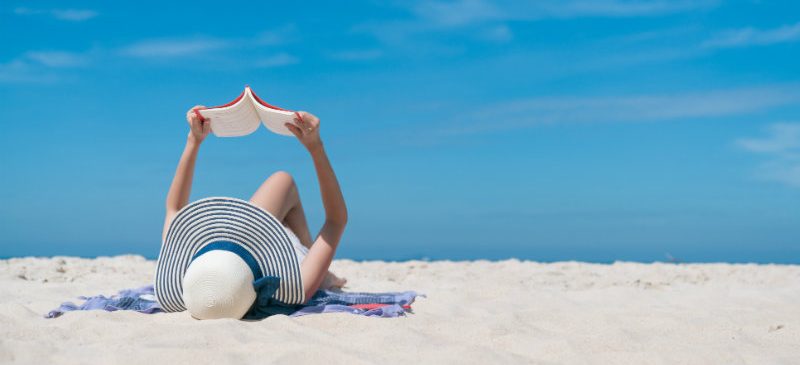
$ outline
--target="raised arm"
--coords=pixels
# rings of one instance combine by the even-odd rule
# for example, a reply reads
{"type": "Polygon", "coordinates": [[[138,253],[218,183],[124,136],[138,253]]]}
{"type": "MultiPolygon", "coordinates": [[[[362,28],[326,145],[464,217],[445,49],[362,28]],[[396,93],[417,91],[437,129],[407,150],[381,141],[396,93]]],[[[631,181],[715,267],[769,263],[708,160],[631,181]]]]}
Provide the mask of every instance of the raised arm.
{"type": "Polygon", "coordinates": [[[318,288],[324,277],[332,260],[347,223],[347,211],[344,199],[338,182],[319,135],[319,119],[310,113],[298,112],[298,117],[294,122],[298,125],[285,124],[307,149],[312,157],[319,183],[321,195],[326,217],[323,225],[316,240],[312,245],[301,266],[301,272],[305,289],[306,299],[310,298],[318,288]]]}
{"type": "Polygon", "coordinates": [[[196,158],[201,144],[210,131],[210,119],[200,120],[193,111],[204,106],[195,106],[187,112],[187,121],[190,127],[190,131],[187,137],[186,145],[182,154],[166,199],[166,212],[164,226],[162,233],[162,241],[164,240],[169,226],[177,212],[187,204],[190,196],[196,158]]]}

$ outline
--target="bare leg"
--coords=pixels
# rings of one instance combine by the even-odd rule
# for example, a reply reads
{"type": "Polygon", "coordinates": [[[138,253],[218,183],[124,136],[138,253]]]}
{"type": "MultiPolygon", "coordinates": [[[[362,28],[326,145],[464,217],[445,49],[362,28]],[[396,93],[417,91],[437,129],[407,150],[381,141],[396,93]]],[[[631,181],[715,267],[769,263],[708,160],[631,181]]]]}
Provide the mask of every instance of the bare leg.
{"type": "Polygon", "coordinates": [[[303,245],[310,248],[312,243],[311,237],[297,187],[291,175],[283,171],[279,171],[271,175],[259,188],[250,199],[250,202],[267,210],[297,235],[303,245]]]}
{"type": "MultiPolygon", "coordinates": [[[[291,175],[282,170],[271,175],[259,188],[250,199],[250,202],[265,209],[273,215],[296,234],[302,244],[310,249],[313,243],[297,187],[291,175]]],[[[328,289],[334,287],[341,287],[346,283],[346,279],[340,278],[328,271],[319,288],[328,289]]]]}

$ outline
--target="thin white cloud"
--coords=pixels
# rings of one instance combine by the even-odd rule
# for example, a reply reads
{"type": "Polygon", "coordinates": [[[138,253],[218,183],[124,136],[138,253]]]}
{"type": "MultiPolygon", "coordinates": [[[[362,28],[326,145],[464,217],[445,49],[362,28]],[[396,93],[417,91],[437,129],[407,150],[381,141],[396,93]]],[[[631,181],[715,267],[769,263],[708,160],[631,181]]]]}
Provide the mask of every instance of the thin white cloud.
{"type": "Polygon", "coordinates": [[[774,181],[800,188],[800,123],[776,123],[768,127],[767,136],[759,138],[751,138],[741,139],[736,142],[738,146],[748,151],[762,155],[767,159],[756,170],[757,177],[765,180],[774,181]]]}
{"type": "MultiPolygon", "coordinates": [[[[291,38],[296,29],[293,25],[288,25],[278,29],[257,33],[250,37],[240,38],[223,38],[204,36],[146,39],[121,47],[117,52],[122,55],[145,59],[168,59],[209,54],[216,52],[239,50],[256,50],[285,43],[291,38]]],[[[290,63],[285,56],[283,60],[276,60],[276,62],[290,63]]]]}
{"type": "Polygon", "coordinates": [[[412,10],[419,18],[424,19],[431,23],[447,27],[468,25],[469,24],[491,20],[508,20],[509,14],[495,3],[481,0],[459,0],[446,2],[436,1],[422,1],[414,4],[412,10]]]}
{"type": "Polygon", "coordinates": [[[715,0],[652,0],[646,1],[602,0],[552,0],[526,1],[500,0],[496,1],[478,0],[457,0],[455,1],[422,1],[414,4],[412,10],[417,16],[443,26],[458,26],[487,21],[529,21],[550,18],[605,17],[622,17],[655,16],[715,7],[719,1],[715,0]]]}
{"type": "Polygon", "coordinates": [[[383,51],[376,49],[369,49],[365,50],[355,50],[335,52],[330,54],[329,57],[336,60],[345,61],[369,61],[377,59],[383,56],[383,51]]]}
{"type": "Polygon", "coordinates": [[[277,45],[287,43],[296,37],[297,29],[294,24],[289,24],[278,28],[267,31],[260,32],[250,39],[245,39],[241,41],[241,43],[262,46],[277,45]]]}
{"type": "Polygon", "coordinates": [[[494,42],[506,42],[511,40],[513,36],[509,24],[513,22],[524,22],[551,19],[594,17],[616,18],[625,17],[650,17],[677,13],[710,9],[718,5],[719,0],[640,0],[636,1],[616,0],[542,0],[536,1],[490,0],[455,0],[451,1],[417,1],[401,2],[399,6],[403,8],[410,14],[410,18],[359,24],[353,27],[353,31],[371,35],[383,43],[413,51],[420,42],[428,39],[432,35],[462,36],[476,40],[494,42]]]}
{"type": "Polygon", "coordinates": [[[100,14],[96,11],[88,9],[35,9],[24,7],[18,7],[14,9],[14,13],[21,16],[38,15],[48,15],[58,20],[74,22],[82,22],[96,17],[100,14]]]}
{"type": "Polygon", "coordinates": [[[47,83],[54,82],[60,79],[58,75],[43,69],[22,58],[18,58],[5,63],[0,63],[0,83],[47,83]]]}
{"type": "Polygon", "coordinates": [[[124,47],[120,50],[121,54],[135,57],[146,58],[170,58],[195,55],[225,48],[230,47],[230,42],[221,39],[211,38],[192,38],[190,39],[157,39],[141,41],[124,47]]]}
{"type": "Polygon", "coordinates": [[[3,83],[28,82],[33,81],[37,81],[36,74],[30,73],[30,65],[22,60],[16,59],[5,63],[0,63],[0,82],[3,83]]]}
{"type": "Polygon", "coordinates": [[[260,68],[266,68],[284,66],[295,64],[299,62],[298,58],[287,53],[280,53],[275,55],[254,60],[252,63],[252,66],[260,68]]]}
{"type": "Polygon", "coordinates": [[[93,18],[99,15],[96,11],[83,9],[55,9],[50,12],[55,18],[61,20],[78,22],[88,20],[93,18]]]}
{"type": "Polygon", "coordinates": [[[441,24],[454,26],[489,20],[535,20],[552,18],[655,16],[709,8],[717,5],[718,1],[707,0],[703,1],[676,0],[670,1],[663,0],[635,1],[611,0],[551,0],[529,1],[502,0],[496,1],[473,0],[456,0],[458,1],[434,2],[422,1],[415,6],[414,11],[419,16],[441,24]]]}
{"type": "Polygon", "coordinates": [[[89,55],[92,51],[82,53],[62,51],[47,50],[45,51],[30,51],[5,63],[0,63],[0,83],[32,83],[53,82],[64,78],[55,69],[61,69],[85,66],[91,63],[91,58],[89,55]]]}
{"type": "Polygon", "coordinates": [[[503,24],[497,25],[482,29],[479,34],[479,38],[488,41],[498,43],[503,43],[510,42],[514,36],[512,31],[507,25],[503,24]]]}
{"type": "Polygon", "coordinates": [[[48,67],[74,67],[87,65],[89,62],[89,58],[86,54],[80,53],[60,51],[31,51],[24,54],[24,58],[28,59],[48,67]]]}
{"type": "MultiPolygon", "coordinates": [[[[94,48],[85,52],[75,52],[55,50],[31,50],[0,64],[0,83],[27,83],[54,82],[67,79],[75,75],[63,70],[99,63],[98,60],[117,61],[122,57],[151,60],[157,64],[161,64],[187,57],[203,56],[203,65],[213,67],[276,67],[299,63],[299,58],[286,52],[280,52],[272,46],[285,42],[294,30],[292,25],[275,30],[262,32],[247,38],[216,38],[199,36],[190,38],[168,38],[144,40],[113,49],[94,48]]],[[[20,15],[42,14],[46,10],[36,10],[25,8],[18,8],[14,11],[20,15]]]]}
{"type": "MultiPolygon", "coordinates": [[[[652,40],[658,40],[662,38],[672,38],[683,35],[691,35],[698,32],[697,28],[670,29],[638,33],[604,40],[598,44],[604,47],[623,47],[624,51],[610,52],[604,52],[595,57],[586,57],[587,61],[577,67],[584,70],[615,68],[651,63],[661,63],[696,58],[711,55],[715,52],[726,48],[755,46],[800,41],[800,23],[766,30],[756,30],[751,27],[733,31],[724,31],[713,35],[705,40],[696,41],[685,37],[683,46],[672,46],[652,48],[647,44],[652,40]]],[[[673,39],[670,43],[680,43],[673,39]]]]}
{"type": "Polygon", "coordinates": [[[797,188],[800,188],[800,159],[795,158],[791,160],[779,160],[767,162],[761,165],[757,171],[757,176],[762,179],[777,182],[797,188]]]}
{"type": "Polygon", "coordinates": [[[18,7],[14,9],[14,13],[17,15],[33,15],[42,14],[46,12],[43,10],[37,10],[29,8],[23,7],[18,7]]]}
{"type": "Polygon", "coordinates": [[[719,5],[719,0],[674,0],[636,1],[614,0],[578,0],[576,1],[547,1],[542,3],[542,13],[552,17],[568,18],[579,17],[623,17],[646,16],[655,16],[690,11],[708,9],[719,5]]]}
{"type": "Polygon", "coordinates": [[[570,96],[562,97],[543,97],[507,102],[496,103],[453,119],[457,121],[439,130],[440,134],[466,134],[529,128],[536,125],[557,123],[634,122],[650,122],[676,120],[711,118],[752,113],[790,104],[800,102],[800,85],[779,85],[771,86],[658,95],[597,96],[579,97],[570,96]]]}
{"type": "Polygon", "coordinates": [[[778,123],[770,126],[768,130],[769,136],[765,138],[742,139],[737,142],[741,147],[749,151],[759,153],[785,153],[793,151],[800,151],[800,123],[778,123]]]}
{"type": "Polygon", "coordinates": [[[781,43],[800,41],[800,22],[795,24],[782,26],[777,28],[762,30],[750,27],[741,29],[726,31],[706,41],[703,46],[709,48],[727,48],[766,45],[781,43]]]}

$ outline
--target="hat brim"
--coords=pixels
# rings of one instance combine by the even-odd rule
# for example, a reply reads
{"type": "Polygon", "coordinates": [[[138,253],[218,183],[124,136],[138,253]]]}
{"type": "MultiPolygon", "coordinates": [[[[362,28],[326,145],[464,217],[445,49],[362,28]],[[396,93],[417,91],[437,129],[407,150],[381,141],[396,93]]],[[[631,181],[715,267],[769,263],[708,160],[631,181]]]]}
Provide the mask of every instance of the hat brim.
{"type": "Polygon", "coordinates": [[[228,241],[240,245],[255,258],[263,274],[281,278],[279,287],[273,298],[286,304],[302,304],[304,300],[304,293],[298,261],[291,242],[281,223],[269,212],[247,201],[228,197],[211,197],[192,202],[180,210],[170,224],[159,254],[154,284],[156,297],[162,308],[168,312],[178,312],[186,309],[182,296],[182,281],[191,259],[200,249],[215,241],[228,241]]]}

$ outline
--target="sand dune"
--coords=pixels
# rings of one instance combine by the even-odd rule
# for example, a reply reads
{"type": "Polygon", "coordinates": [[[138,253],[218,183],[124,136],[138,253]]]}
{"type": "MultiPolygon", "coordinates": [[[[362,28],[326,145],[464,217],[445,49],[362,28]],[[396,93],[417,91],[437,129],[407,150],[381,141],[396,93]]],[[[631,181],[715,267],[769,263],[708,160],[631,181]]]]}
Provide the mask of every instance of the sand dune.
{"type": "Polygon", "coordinates": [[[347,314],[324,314],[293,318],[278,315],[256,323],[232,320],[194,321],[186,313],[146,315],[132,312],[74,311],[55,319],[45,319],[42,314],[79,295],[113,294],[121,289],[140,286],[152,280],[155,263],[138,256],[86,259],[68,257],[0,259],[0,363],[60,364],[167,363],[366,363],[594,363],[677,364],[800,363],[800,266],[708,264],[687,265],[620,263],[605,265],[570,262],[546,264],[513,260],[490,262],[408,261],[403,263],[334,261],[333,271],[349,279],[348,291],[384,291],[415,290],[428,295],[414,303],[414,313],[402,318],[370,318],[347,314]]]}

